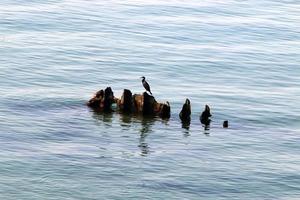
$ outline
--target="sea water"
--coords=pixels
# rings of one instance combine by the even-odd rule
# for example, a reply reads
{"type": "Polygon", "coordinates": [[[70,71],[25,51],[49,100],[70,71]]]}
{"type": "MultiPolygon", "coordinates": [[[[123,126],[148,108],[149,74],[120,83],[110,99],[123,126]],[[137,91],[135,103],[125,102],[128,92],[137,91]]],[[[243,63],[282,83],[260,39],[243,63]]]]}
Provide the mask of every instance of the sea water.
{"type": "Polygon", "coordinates": [[[93,1],[79,0],[1,0],[0,5],[0,199],[6,200],[75,199],[271,199],[289,200],[300,199],[300,2],[296,0],[133,0],[97,0],[93,1]],[[95,92],[109,86],[113,89],[115,96],[120,97],[125,88],[135,93],[144,93],[140,76],[145,76],[156,99],[160,102],[170,101],[172,117],[168,120],[127,115],[96,113],[85,105],[95,92]],[[178,116],[186,97],[190,99],[192,107],[192,121],[190,127],[183,127],[178,116]],[[210,106],[213,117],[210,130],[205,130],[198,119],[206,104],[210,106]],[[229,129],[222,129],[223,120],[229,120],[229,129]]]}

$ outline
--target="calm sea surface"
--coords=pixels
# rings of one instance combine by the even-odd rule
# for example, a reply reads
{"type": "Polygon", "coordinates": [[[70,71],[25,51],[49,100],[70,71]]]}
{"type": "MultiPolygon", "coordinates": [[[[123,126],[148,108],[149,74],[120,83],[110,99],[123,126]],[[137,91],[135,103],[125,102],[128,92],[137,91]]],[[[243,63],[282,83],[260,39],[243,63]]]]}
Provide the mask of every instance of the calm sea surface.
{"type": "Polygon", "coordinates": [[[218,199],[240,199],[295,200],[300,198],[300,0],[126,0],[1,0],[0,5],[0,199],[7,200],[76,199],[218,199]],[[85,106],[86,101],[99,89],[111,86],[117,97],[121,96],[124,88],[131,89],[133,93],[143,93],[140,76],[146,76],[156,99],[161,102],[170,101],[172,112],[170,120],[153,119],[112,114],[97,114],[85,106]],[[192,102],[192,123],[189,129],[182,127],[178,115],[186,97],[192,102]],[[213,116],[210,130],[205,131],[199,121],[199,116],[206,104],[210,105],[213,116]],[[229,120],[230,129],[222,129],[223,120],[229,120]]]}

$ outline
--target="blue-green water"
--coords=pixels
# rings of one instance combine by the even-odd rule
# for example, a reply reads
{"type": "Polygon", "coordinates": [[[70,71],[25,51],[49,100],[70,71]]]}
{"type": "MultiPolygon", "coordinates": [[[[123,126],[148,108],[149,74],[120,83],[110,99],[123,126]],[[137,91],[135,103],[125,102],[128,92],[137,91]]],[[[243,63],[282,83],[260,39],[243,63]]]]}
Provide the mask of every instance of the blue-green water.
{"type": "Polygon", "coordinates": [[[0,4],[0,199],[10,200],[21,199],[210,199],[278,199],[283,200],[300,199],[300,2],[291,0],[190,0],[186,1],[138,0],[119,1],[49,0],[2,0],[0,4]],[[146,76],[156,99],[162,102],[169,101],[172,108],[171,120],[152,119],[123,116],[119,114],[97,114],[85,106],[85,102],[99,89],[111,86],[116,96],[120,96],[125,87],[136,93],[144,92],[139,76],[146,76]],[[185,98],[190,98],[192,105],[192,123],[189,129],[182,128],[178,115],[185,98]],[[199,121],[199,116],[206,104],[210,105],[213,116],[210,131],[204,131],[199,121]],[[222,129],[222,120],[229,120],[230,129],[222,129]]]}

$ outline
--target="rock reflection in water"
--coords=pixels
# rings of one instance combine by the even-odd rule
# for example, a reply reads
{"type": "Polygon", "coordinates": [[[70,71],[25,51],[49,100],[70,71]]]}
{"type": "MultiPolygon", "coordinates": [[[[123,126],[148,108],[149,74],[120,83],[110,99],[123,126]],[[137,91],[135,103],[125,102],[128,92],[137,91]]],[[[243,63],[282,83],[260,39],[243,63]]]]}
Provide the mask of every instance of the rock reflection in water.
{"type": "Polygon", "coordinates": [[[104,122],[104,125],[107,126],[111,126],[112,124],[113,113],[111,112],[105,112],[94,110],[92,110],[92,116],[96,121],[96,123],[100,125],[100,122],[104,122]]]}
{"type": "MultiPolygon", "coordinates": [[[[124,130],[128,130],[132,127],[134,129],[138,131],[139,135],[138,142],[138,146],[140,150],[140,155],[143,156],[147,156],[150,152],[150,148],[147,139],[148,134],[152,132],[152,128],[158,118],[155,117],[139,116],[134,115],[121,113],[117,114],[102,112],[97,111],[93,110],[92,115],[92,117],[97,120],[96,121],[97,125],[101,126],[105,125],[106,126],[112,126],[113,117],[119,114],[120,124],[123,129],[124,130]],[[141,125],[140,128],[136,129],[135,128],[135,124],[141,125]]],[[[168,123],[168,120],[163,120],[162,122],[166,124],[168,123]]]]}
{"type": "Polygon", "coordinates": [[[185,138],[186,137],[187,137],[191,134],[189,133],[190,127],[190,121],[186,122],[182,122],[182,126],[181,126],[183,130],[185,138]]]}
{"type": "Polygon", "coordinates": [[[133,120],[132,122],[133,116],[130,114],[122,113],[118,114],[120,115],[120,125],[125,129],[123,130],[127,130],[131,127],[133,120]]]}

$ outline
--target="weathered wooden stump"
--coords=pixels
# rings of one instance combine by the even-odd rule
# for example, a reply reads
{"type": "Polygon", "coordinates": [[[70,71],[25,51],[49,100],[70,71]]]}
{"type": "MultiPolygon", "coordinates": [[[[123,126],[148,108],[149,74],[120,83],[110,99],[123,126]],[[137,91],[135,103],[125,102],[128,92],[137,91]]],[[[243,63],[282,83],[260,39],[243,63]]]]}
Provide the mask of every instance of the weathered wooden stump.
{"type": "Polygon", "coordinates": [[[167,100],[166,104],[163,104],[159,103],[159,109],[160,107],[159,115],[162,119],[166,119],[170,118],[171,110],[169,102],[167,100]]]}
{"type": "Polygon", "coordinates": [[[139,113],[143,115],[157,115],[165,119],[165,118],[169,118],[170,116],[171,111],[170,106],[168,102],[166,104],[162,103],[158,103],[152,95],[151,97],[148,93],[144,92],[143,95],[137,94],[133,95],[133,98],[134,112],[139,113]]]}
{"type": "Polygon", "coordinates": [[[134,106],[133,108],[135,113],[141,113],[139,114],[143,113],[143,105],[144,99],[143,95],[138,94],[134,94],[133,97],[133,102],[134,106]]]}
{"type": "Polygon", "coordinates": [[[190,123],[191,119],[191,108],[190,101],[191,100],[187,99],[186,100],[179,115],[180,118],[183,123],[190,123]]]}
{"type": "Polygon", "coordinates": [[[144,92],[143,95],[143,110],[142,108],[143,115],[153,115],[155,114],[154,107],[156,103],[156,101],[154,97],[149,95],[147,92],[144,92]]]}
{"type": "Polygon", "coordinates": [[[200,119],[201,123],[207,127],[208,126],[209,126],[211,121],[210,118],[212,116],[210,112],[210,109],[208,105],[207,106],[206,104],[205,109],[202,113],[200,117],[200,119]]]}
{"type": "Polygon", "coordinates": [[[169,103],[158,103],[153,96],[150,96],[146,91],[142,95],[138,94],[132,95],[131,91],[125,88],[121,99],[115,98],[112,90],[109,86],[105,90],[101,90],[96,93],[95,96],[88,101],[87,105],[92,108],[102,111],[108,112],[112,111],[112,104],[117,102],[117,109],[122,112],[127,113],[135,113],[143,115],[152,116],[158,115],[162,118],[169,118],[171,112],[169,103]]]}
{"type": "Polygon", "coordinates": [[[228,128],[229,127],[229,123],[228,120],[225,120],[223,123],[223,128],[228,128]]]}
{"type": "Polygon", "coordinates": [[[101,107],[101,103],[104,97],[104,92],[103,90],[99,90],[95,95],[94,97],[90,99],[87,103],[88,106],[95,109],[100,109],[101,107]]]}
{"type": "Polygon", "coordinates": [[[104,92],[104,108],[103,106],[104,111],[112,111],[111,107],[114,102],[115,102],[114,99],[114,95],[112,90],[111,87],[107,87],[104,92]]]}
{"type": "Polygon", "coordinates": [[[124,89],[123,96],[122,94],[121,100],[119,100],[117,101],[117,105],[120,111],[124,112],[125,113],[132,113],[134,111],[133,98],[131,91],[127,89],[124,89]]]}
{"type": "Polygon", "coordinates": [[[107,112],[112,110],[111,107],[112,105],[115,101],[114,95],[111,88],[109,87],[108,87],[103,91],[104,90],[99,90],[95,95],[95,96],[90,99],[87,104],[90,107],[94,109],[99,110],[105,111],[107,112]]]}

